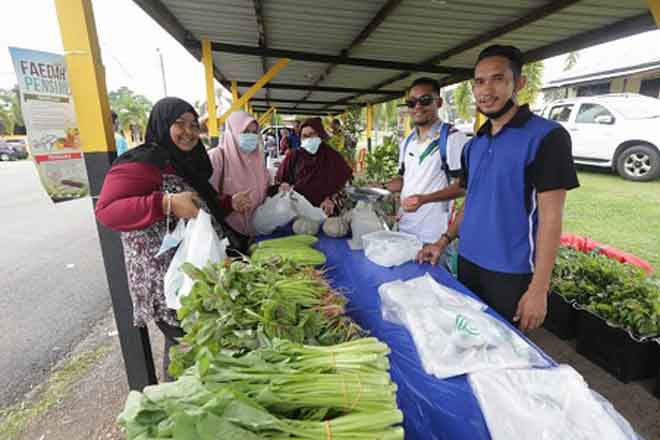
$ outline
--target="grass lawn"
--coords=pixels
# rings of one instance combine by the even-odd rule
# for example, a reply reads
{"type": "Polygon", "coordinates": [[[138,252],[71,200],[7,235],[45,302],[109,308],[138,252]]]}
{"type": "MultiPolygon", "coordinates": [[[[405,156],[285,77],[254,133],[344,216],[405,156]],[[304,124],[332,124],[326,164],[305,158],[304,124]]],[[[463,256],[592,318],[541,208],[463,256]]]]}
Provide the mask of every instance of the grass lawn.
{"type": "Polygon", "coordinates": [[[648,261],[654,268],[654,276],[660,276],[660,180],[640,183],[627,181],[615,175],[595,170],[579,169],[579,178],[581,187],[568,193],[563,228],[564,232],[587,236],[595,240],[634,254],[648,261]]]}

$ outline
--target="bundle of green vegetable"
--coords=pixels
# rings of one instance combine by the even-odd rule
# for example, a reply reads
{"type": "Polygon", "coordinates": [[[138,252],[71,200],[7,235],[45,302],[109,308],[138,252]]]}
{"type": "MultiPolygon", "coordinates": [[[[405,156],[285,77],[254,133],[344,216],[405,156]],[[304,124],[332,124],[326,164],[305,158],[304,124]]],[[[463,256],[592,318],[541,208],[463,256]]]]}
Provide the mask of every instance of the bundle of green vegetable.
{"type": "Polygon", "coordinates": [[[189,295],[181,299],[182,307],[177,313],[186,334],[179,345],[172,349],[170,371],[175,378],[181,375],[184,370],[202,358],[209,358],[221,351],[230,355],[239,355],[251,350],[268,345],[270,340],[277,338],[315,345],[330,345],[347,341],[363,335],[363,331],[349,318],[344,315],[345,298],[333,291],[320,273],[312,268],[286,260],[268,260],[261,263],[242,261],[225,262],[200,270],[186,263],[182,268],[195,282],[189,295]]]}
{"type": "Polygon", "coordinates": [[[238,358],[216,354],[209,365],[198,364],[175,382],[145,388],[144,393],[131,392],[118,422],[125,428],[128,440],[141,440],[175,438],[180,439],[261,439],[376,440],[403,439],[402,416],[395,403],[395,387],[390,381],[386,355],[390,350],[372,337],[330,347],[310,347],[283,341],[275,341],[272,347],[260,349],[238,358]]]}
{"type": "Polygon", "coordinates": [[[261,263],[273,260],[289,260],[302,265],[317,266],[325,264],[326,260],[325,255],[321,252],[311,247],[318,241],[316,237],[304,234],[269,240],[262,241],[252,247],[251,261],[261,263]]]}
{"type": "Polygon", "coordinates": [[[587,310],[599,316],[614,326],[622,327],[638,337],[647,337],[660,335],[660,288],[647,278],[642,270],[633,265],[623,264],[599,254],[588,254],[569,248],[561,248],[554,268],[551,290],[578,304],[587,310]]]}

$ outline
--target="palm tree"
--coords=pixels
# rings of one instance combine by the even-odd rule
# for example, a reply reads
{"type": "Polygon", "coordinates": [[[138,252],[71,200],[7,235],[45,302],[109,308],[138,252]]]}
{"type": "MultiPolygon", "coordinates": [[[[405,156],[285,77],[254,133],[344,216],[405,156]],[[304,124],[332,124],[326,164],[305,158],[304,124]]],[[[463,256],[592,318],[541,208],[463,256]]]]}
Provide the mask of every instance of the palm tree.
{"type": "Polygon", "coordinates": [[[523,66],[522,74],[527,78],[527,85],[518,93],[518,104],[528,103],[532,105],[538,96],[542,85],[543,72],[544,68],[543,61],[536,61],[538,62],[529,63],[523,66]]]}
{"type": "Polygon", "coordinates": [[[469,81],[464,81],[457,86],[453,91],[453,100],[456,107],[456,110],[460,118],[464,120],[471,120],[473,116],[473,106],[471,85],[469,81]]]}
{"type": "Polygon", "coordinates": [[[135,141],[139,141],[142,137],[146,128],[148,117],[152,104],[145,96],[135,93],[123,85],[120,89],[109,93],[109,99],[111,106],[118,116],[118,127],[123,133],[130,132],[135,141]]]}

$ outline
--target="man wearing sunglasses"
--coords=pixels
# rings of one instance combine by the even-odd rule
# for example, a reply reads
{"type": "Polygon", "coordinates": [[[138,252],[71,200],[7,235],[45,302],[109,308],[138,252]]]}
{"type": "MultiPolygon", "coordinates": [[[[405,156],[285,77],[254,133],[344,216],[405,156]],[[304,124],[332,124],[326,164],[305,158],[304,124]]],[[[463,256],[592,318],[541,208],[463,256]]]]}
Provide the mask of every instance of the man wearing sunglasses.
{"type": "Polygon", "coordinates": [[[458,268],[459,280],[505,318],[518,324],[522,331],[532,330],[543,324],[547,311],[547,296],[561,233],[563,208],[567,190],[579,187],[572,157],[570,136],[561,125],[533,114],[527,105],[519,106],[515,98],[527,81],[522,74],[523,56],[516,47],[495,45],[484,49],[479,55],[474,74],[473,93],[478,109],[488,120],[463,150],[462,183],[467,190],[465,203],[455,222],[441,239],[419,252],[418,260],[436,263],[443,250],[460,232],[458,268]]]}
{"type": "Polygon", "coordinates": [[[406,104],[416,129],[399,144],[399,176],[386,184],[386,188],[393,192],[401,192],[400,230],[417,236],[423,243],[435,243],[447,229],[451,207],[451,201],[464,195],[457,178],[460,168],[460,159],[463,146],[468,140],[467,136],[450,125],[439,120],[438,111],[443,102],[438,82],[431,78],[419,78],[412,83],[407,94],[406,104]]]}

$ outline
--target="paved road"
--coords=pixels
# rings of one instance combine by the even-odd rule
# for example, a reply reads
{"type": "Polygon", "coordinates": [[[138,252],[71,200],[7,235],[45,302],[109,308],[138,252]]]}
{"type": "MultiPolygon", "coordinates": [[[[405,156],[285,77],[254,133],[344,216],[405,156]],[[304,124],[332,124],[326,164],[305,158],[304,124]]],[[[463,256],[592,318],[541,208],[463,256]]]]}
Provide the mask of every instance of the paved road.
{"type": "Polygon", "coordinates": [[[79,200],[57,204],[51,203],[40,186],[34,166],[30,161],[0,162],[0,397],[0,407],[13,403],[33,385],[43,380],[50,365],[65,354],[109,308],[110,302],[90,199],[79,200]]]}

